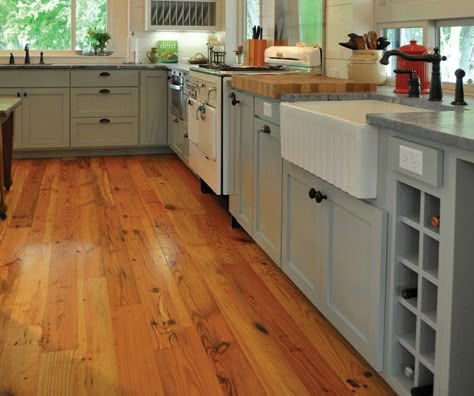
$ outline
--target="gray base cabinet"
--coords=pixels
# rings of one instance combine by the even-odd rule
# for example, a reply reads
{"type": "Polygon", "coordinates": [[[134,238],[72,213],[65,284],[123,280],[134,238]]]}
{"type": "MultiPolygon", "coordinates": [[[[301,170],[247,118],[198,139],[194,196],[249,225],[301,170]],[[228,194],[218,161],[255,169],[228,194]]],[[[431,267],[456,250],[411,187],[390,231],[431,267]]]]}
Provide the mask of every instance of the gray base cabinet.
{"type": "Polygon", "coordinates": [[[282,165],[279,120],[279,103],[244,93],[235,91],[236,98],[239,102],[231,106],[231,138],[233,150],[233,163],[232,181],[233,189],[229,199],[229,210],[236,220],[254,239],[270,257],[275,263],[280,264],[281,254],[281,185],[282,165]]]}
{"type": "Polygon", "coordinates": [[[283,202],[282,269],[329,320],[375,369],[381,370],[383,366],[383,343],[385,291],[387,216],[385,211],[355,198],[288,162],[284,161],[283,174],[283,202]],[[322,201],[317,203],[316,198],[322,201]]]}

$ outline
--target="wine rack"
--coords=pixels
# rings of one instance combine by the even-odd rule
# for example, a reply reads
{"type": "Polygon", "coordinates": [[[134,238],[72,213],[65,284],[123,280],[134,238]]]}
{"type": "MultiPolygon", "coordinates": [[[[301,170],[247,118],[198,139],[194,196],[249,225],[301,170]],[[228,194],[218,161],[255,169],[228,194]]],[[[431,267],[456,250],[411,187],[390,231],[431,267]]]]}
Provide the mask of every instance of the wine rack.
{"type": "Polygon", "coordinates": [[[433,384],[436,370],[435,349],[437,330],[439,249],[441,224],[440,217],[440,198],[405,183],[397,181],[397,211],[396,264],[394,277],[395,308],[393,321],[395,340],[393,344],[391,373],[408,395],[412,387],[423,385],[433,384]],[[402,297],[402,290],[404,294],[410,298],[402,297]]]}

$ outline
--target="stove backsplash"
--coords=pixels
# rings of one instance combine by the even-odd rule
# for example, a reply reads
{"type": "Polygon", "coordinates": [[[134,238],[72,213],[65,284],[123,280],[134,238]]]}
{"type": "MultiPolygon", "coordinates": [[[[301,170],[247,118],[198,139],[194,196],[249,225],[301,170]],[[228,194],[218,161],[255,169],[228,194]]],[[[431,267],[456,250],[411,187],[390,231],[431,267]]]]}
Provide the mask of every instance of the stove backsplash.
{"type": "MultiPolygon", "coordinates": [[[[144,33],[135,33],[134,40],[137,42],[130,47],[136,46],[138,50],[138,61],[145,64],[150,63],[146,54],[151,48],[156,46],[158,40],[178,40],[178,63],[187,63],[187,60],[199,52],[207,57],[208,50],[206,44],[210,35],[220,37],[224,36],[220,33],[198,32],[146,32],[144,33]]],[[[133,61],[133,53],[130,52],[129,61],[133,61]]]]}

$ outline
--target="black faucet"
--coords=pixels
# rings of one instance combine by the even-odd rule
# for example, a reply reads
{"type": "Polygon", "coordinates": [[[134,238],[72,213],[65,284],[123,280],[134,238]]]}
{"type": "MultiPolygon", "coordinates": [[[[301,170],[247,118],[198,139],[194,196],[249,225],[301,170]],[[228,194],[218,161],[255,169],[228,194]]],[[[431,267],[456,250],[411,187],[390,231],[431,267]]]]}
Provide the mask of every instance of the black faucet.
{"type": "Polygon", "coordinates": [[[380,62],[382,64],[387,65],[389,57],[394,55],[399,56],[406,60],[421,61],[432,63],[432,72],[430,85],[429,100],[432,101],[442,101],[442,89],[440,67],[440,62],[447,60],[446,56],[441,56],[439,52],[439,48],[436,47],[433,49],[433,53],[421,55],[410,55],[403,52],[399,50],[390,50],[385,52],[380,62]]]}
{"type": "Polygon", "coordinates": [[[25,64],[30,64],[29,46],[28,42],[25,46],[24,51],[25,49],[25,64]]]}

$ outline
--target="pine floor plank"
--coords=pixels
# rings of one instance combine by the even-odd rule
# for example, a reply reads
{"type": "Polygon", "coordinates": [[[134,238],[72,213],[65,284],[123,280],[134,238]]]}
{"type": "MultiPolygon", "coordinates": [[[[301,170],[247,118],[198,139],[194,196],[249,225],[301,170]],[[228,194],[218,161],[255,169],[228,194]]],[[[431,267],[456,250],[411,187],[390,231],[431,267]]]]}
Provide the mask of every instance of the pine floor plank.
{"type": "Polygon", "coordinates": [[[141,305],[125,305],[111,307],[113,328],[119,376],[119,382],[124,395],[136,395],[141,393],[148,395],[165,395],[163,387],[164,379],[162,378],[165,374],[160,371],[156,363],[155,351],[150,346],[152,343],[147,326],[148,324],[141,305]]]}

